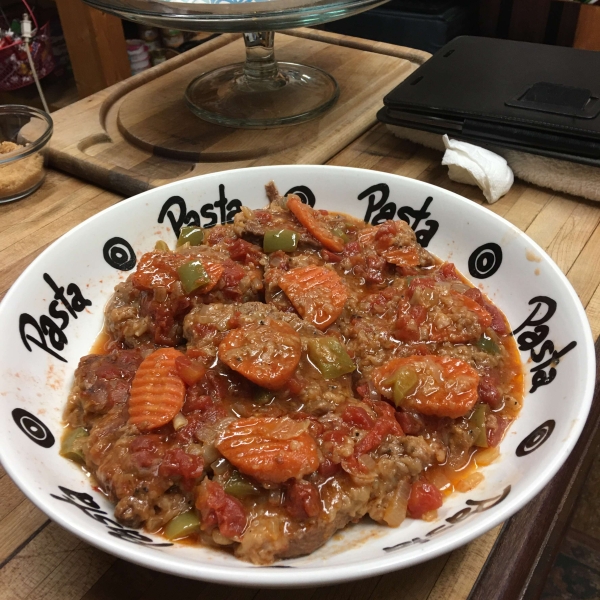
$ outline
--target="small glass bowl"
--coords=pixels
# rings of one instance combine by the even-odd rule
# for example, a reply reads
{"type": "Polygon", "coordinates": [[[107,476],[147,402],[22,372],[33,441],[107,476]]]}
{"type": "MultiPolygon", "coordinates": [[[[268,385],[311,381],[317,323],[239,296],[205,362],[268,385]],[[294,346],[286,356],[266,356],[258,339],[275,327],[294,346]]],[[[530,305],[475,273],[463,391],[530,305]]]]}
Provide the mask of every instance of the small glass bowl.
{"type": "Polygon", "coordinates": [[[0,203],[11,202],[25,197],[40,187],[45,177],[46,150],[53,131],[53,122],[50,116],[45,112],[31,107],[20,105],[2,105],[0,109],[0,203]]]}

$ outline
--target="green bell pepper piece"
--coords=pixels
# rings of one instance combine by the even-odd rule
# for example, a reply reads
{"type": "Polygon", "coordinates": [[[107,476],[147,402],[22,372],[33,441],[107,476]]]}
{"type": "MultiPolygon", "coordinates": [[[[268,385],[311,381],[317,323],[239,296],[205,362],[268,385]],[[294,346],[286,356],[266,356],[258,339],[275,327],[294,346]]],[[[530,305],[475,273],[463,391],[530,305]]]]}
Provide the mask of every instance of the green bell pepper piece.
{"type": "Polygon", "coordinates": [[[155,250],[165,252],[171,251],[168,245],[165,241],[161,240],[158,240],[155,245],[155,250]]]}
{"type": "Polygon", "coordinates": [[[500,348],[493,339],[485,334],[483,334],[479,339],[476,344],[480,349],[489,354],[497,354],[500,352],[500,348]]]}
{"type": "Polygon", "coordinates": [[[340,238],[346,243],[350,240],[348,236],[342,229],[336,228],[332,230],[333,234],[340,238]]]}
{"type": "Polygon", "coordinates": [[[263,248],[265,252],[270,253],[279,250],[286,252],[291,252],[296,250],[298,243],[298,233],[287,229],[279,229],[277,230],[266,230],[263,239],[263,248]]]}
{"type": "Polygon", "coordinates": [[[401,367],[383,382],[384,385],[392,387],[394,404],[398,407],[401,406],[404,399],[414,388],[418,382],[418,377],[416,372],[408,366],[401,367]]]}
{"type": "Polygon", "coordinates": [[[256,496],[260,494],[260,489],[256,486],[248,479],[242,475],[239,471],[235,470],[224,485],[223,488],[225,492],[239,499],[245,498],[249,496],[256,496]]]}
{"type": "Polygon", "coordinates": [[[313,364],[321,373],[325,379],[333,379],[352,372],[356,369],[355,365],[345,349],[344,345],[335,338],[331,337],[322,337],[309,340],[307,343],[308,351],[308,355],[313,364]]]}
{"type": "Polygon", "coordinates": [[[486,418],[489,411],[489,406],[485,404],[478,404],[475,408],[469,419],[469,427],[474,435],[474,445],[484,448],[488,448],[486,425],[486,418]]]}
{"type": "Polygon", "coordinates": [[[200,530],[200,520],[197,514],[192,509],[175,517],[168,523],[165,529],[164,534],[167,539],[172,540],[180,539],[188,536],[200,530]]]}
{"type": "Polygon", "coordinates": [[[201,227],[191,226],[186,226],[181,228],[179,236],[177,242],[177,246],[181,246],[188,242],[192,246],[196,246],[200,245],[203,241],[204,237],[204,232],[201,227]]]}
{"type": "Polygon", "coordinates": [[[258,405],[265,405],[271,402],[275,397],[274,393],[272,391],[262,388],[257,388],[253,394],[253,402],[258,405]]]}
{"type": "Polygon", "coordinates": [[[60,452],[61,456],[78,463],[83,464],[85,463],[85,458],[80,444],[90,435],[84,427],[77,427],[79,428],[72,429],[67,432],[62,439],[60,452]]]}
{"type": "Polygon", "coordinates": [[[205,269],[201,261],[197,260],[193,260],[180,266],[177,270],[183,289],[187,295],[196,289],[210,283],[210,278],[205,269]]]}

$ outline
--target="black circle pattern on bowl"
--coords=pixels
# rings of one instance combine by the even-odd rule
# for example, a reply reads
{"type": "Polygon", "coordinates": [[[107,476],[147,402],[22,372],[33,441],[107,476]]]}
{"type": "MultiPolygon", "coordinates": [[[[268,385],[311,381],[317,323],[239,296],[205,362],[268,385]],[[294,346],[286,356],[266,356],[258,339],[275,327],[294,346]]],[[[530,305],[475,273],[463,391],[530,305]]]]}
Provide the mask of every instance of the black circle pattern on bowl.
{"type": "Polygon", "coordinates": [[[316,199],[315,195],[309,187],[303,185],[299,185],[292,188],[283,195],[286,196],[290,194],[294,194],[300,197],[300,198],[304,204],[308,204],[311,208],[315,206],[316,199]]]}
{"type": "Polygon", "coordinates": [[[135,253],[132,247],[125,239],[118,237],[113,237],[106,242],[103,248],[103,255],[106,262],[112,267],[119,270],[126,271],[132,270],[136,264],[136,258],[135,253]]]}
{"type": "Polygon", "coordinates": [[[470,275],[478,279],[485,279],[490,277],[496,273],[500,267],[502,263],[503,256],[501,247],[497,244],[492,242],[483,245],[477,248],[470,256],[468,262],[468,267],[470,275]]]}
{"type": "Polygon", "coordinates": [[[13,419],[21,431],[35,443],[44,448],[49,448],[53,446],[55,442],[55,438],[49,429],[39,418],[25,410],[20,408],[16,408],[12,412],[13,419]]]}
{"type": "Polygon", "coordinates": [[[519,458],[525,456],[535,451],[543,444],[544,444],[551,435],[555,427],[555,420],[548,420],[538,427],[522,440],[516,450],[516,454],[519,458]]]}

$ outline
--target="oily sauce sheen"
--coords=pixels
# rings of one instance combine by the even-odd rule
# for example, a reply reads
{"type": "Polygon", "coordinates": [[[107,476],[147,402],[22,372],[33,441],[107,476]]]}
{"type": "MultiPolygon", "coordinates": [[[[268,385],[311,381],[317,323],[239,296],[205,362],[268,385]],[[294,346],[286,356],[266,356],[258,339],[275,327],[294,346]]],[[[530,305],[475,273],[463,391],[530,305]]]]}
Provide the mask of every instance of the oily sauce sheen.
{"type": "Polygon", "coordinates": [[[81,358],[66,409],[62,454],[87,470],[100,490],[115,504],[115,518],[128,527],[139,527],[165,537],[232,551],[239,559],[263,565],[313,552],[344,527],[367,516],[385,527],[397,527],[407,518],[435,519],[446,495],[470,490],[485,478],[485,466],[498,457],[500,442],[521,408],[524,391],[522,368],[514,339],[503,313],[456,271],[454,264],[440,261],[417,243],[413,230],[403,221],[387,221],[375,227],[343,214],[311,209],[293,195],[282,199],[272,183],[267,186],[268,208],[253,210],[243,207],[232,224],[205,229],[183,227],[175,250],[161,242],[139,260],[137,269],[115,291],[105,310],[105,326],[89,355],[81,358]]]}

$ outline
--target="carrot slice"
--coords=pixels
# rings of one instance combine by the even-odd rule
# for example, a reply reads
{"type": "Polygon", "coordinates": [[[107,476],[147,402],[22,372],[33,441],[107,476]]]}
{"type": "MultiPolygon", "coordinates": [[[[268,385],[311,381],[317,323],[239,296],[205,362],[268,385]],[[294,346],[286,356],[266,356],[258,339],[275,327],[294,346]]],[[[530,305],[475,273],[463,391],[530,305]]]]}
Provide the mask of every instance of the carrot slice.
{"type": "Polygon", "coordinates": [[[333,270],[323,267],[310,265],[293,269],[281,276],[278,283],[300,315],[307,320],[311,321],[319,330],[324,330],[338,318],[342,311],[348,296],[348,292],[341,278],[333,270]]]}
{"type": "Polygon", "coordinates": [[[326,224],[318,220],[313,209],[309,206],[303,203],[297,195],[292,194],[287,197],[287,206],[298,220],[308,231],[317,240],[327,249],[333,252],[341,252],[344,248],[344,243],[343,239],[333,233],[326,224]]]}
{"type": "Polygon", "coordinates": [[[300,361],[302,348],[300,337],[296,331],[286,323],[268,319],[264,321],[243,326],[229,332],[219,345],[219,358],[228,366],[259,386],[273,390],[282,388],[294,373],[300,361]]]}
{"type": "Polygon", "coordinates": [[[420,264],[420,259],[415,246],[407,246],[405,247],[392,247],[382,252],[382,255],[388,263],[402,267],[413,267],[420,264]]]}
{"type": "Polygon", "coordinates": [[[224,265],[220,262],[214,261],[210,259],[202,257],[201,261],[207,274],[210,276],[210,282],[198,289],[197,293],[202,294],[210,292],[218,283],[224,271],[224,265]]]}
{"type": "Polygon", "coordinates": [[[402,408],[416,411],[422,414],[443,417],[458,418],[468,413],[477,402],[479,377],[476,371],[467,363],[461,360],[446,356],[415,356],[393,359],[380,367],[373,369],[371,377],[377,391],[390,400],[394,395],[394,377],[400,370],[413,372],[416,377],[416,383],[401,401],[402,408]]]}
{"type": "Polygon", "coordinates": [[[286,416],[277,418],[269,417],[260,417],[240,418],[230,423],[218,439],[216,447],[223,456],[241,472],[262,481],[276,483],[282,483],[291,478],[300,479],[304,476],[315,471],[319,466],[319,460],[316,441],[308,432],[309,420],[299,421],[286,416]]]}
{"type": "Polygon", "coordinates": [[[149,431],[160,427],[170,422],[183,406],[186,390],[184,382],[178,374],[177,359],[185,355],[172,348],[163,348],[155,351],[143,360],[134,377],[132,382],[129,400],[129,423],[136,426],[142,432],[149,431]]]}

